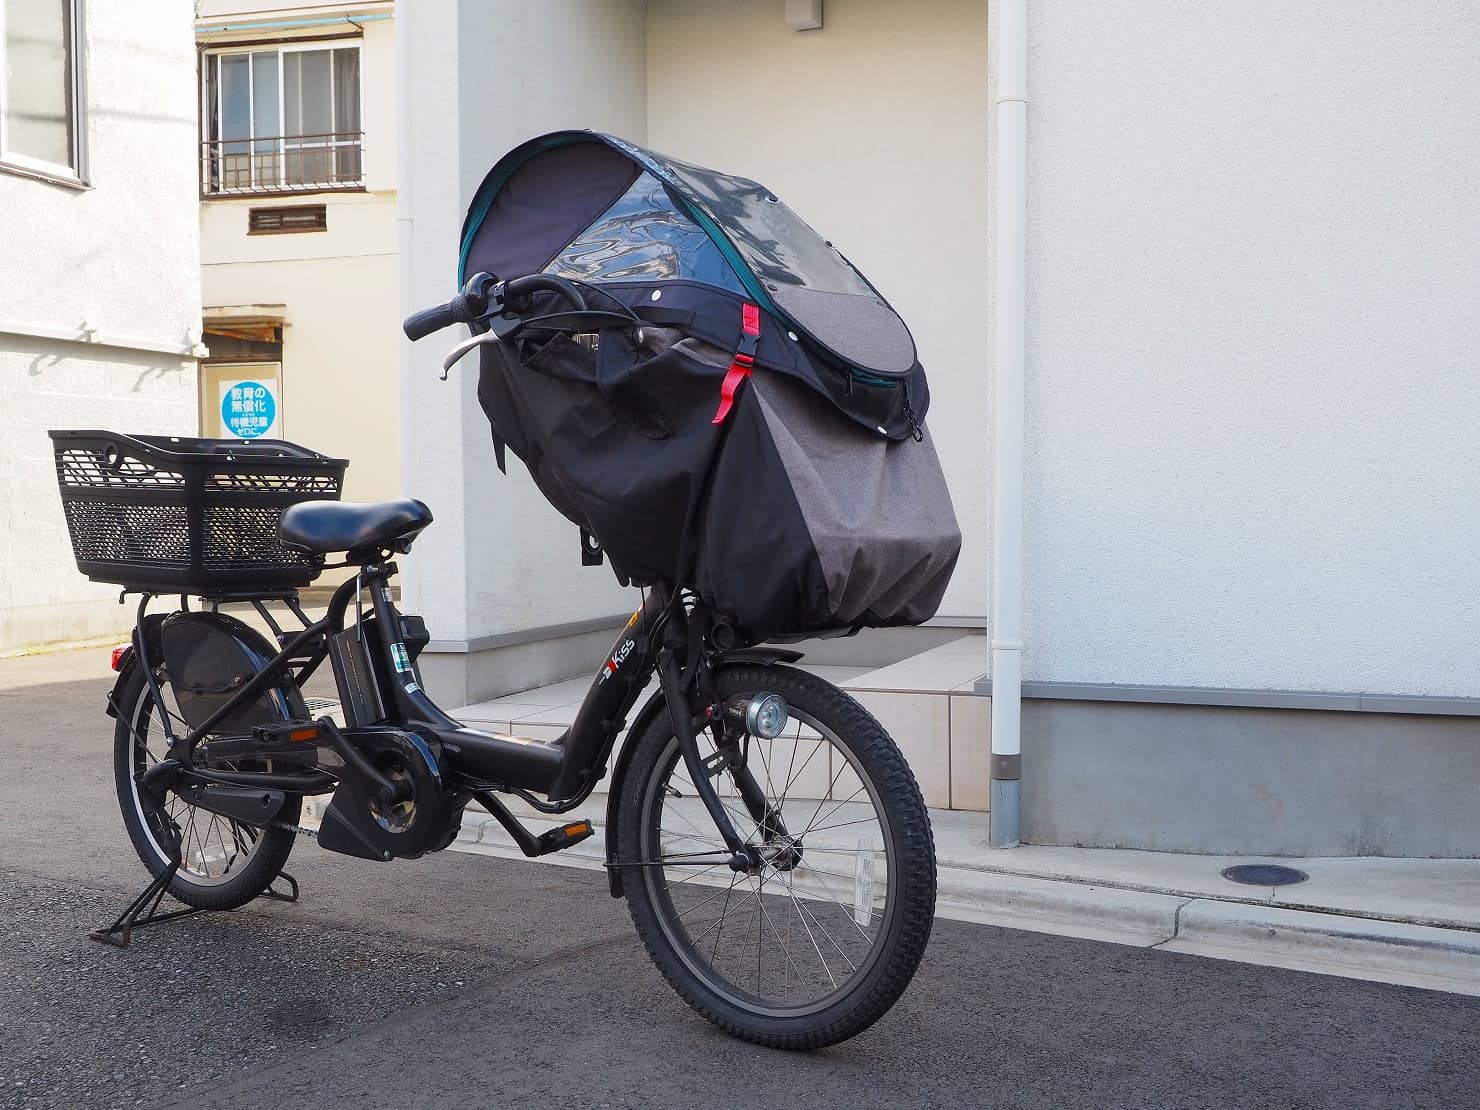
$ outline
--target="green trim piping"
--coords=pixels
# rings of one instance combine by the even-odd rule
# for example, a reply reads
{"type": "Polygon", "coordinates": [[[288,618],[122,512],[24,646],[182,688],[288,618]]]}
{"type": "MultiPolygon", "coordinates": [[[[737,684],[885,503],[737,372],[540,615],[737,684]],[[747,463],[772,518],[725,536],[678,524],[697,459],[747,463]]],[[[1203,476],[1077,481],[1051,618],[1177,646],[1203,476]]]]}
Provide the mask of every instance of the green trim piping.
{"type": "Polygon", "coordinates": [[[460,289],[466,278],[465,269],[472,242],[498,193],[513,174],[532,157],[547,150],[582,141],[582,136],[564,135],[532,143],[526,155],[516,163],[510,166],[496,179],[483,185],[475,196],[466,233],[460,246],[458,266],[458,285],[460,289]]]}

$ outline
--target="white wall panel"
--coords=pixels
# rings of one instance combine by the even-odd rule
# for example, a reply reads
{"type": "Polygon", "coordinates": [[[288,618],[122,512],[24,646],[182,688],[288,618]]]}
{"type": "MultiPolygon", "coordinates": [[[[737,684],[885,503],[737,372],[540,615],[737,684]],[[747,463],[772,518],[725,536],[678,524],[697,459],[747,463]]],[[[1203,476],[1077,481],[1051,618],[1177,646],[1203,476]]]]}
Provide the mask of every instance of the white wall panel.
{"type": "Polygon", "coordinates": [[[1220,4],[1146,0],[1130,5],[1033,0],[1030,11],[1026,678],[1048,680],[1373,691],[1449,695],[1480,695],[1480,466],[1475,453],[1480,416],[1480,121],[1476,7],[1439,0],[1220,4]]]}

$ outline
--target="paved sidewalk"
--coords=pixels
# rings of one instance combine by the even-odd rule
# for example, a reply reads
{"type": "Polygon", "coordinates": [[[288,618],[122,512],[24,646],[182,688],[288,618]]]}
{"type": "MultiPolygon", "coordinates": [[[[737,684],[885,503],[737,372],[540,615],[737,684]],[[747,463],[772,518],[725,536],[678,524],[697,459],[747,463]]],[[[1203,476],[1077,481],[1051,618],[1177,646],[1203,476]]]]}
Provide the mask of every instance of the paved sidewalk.
{"type": "MultiPolygon", "coordinates": [[[[932,810],[940,873],[937,914],[954,919],[1466,994],[1480,996],[1480,861],[1363,858],[1273,859],[1036,846],[1001,851],[989,848],[986,814],[932,810]],[[1307,882],[1279,888],[1246,887],[1222,878],[1220,871],[1236,863],[1278,862],[1308,872],[1307,882]]],[[[454,850],[517,859],[524,858],[498,823],[477,807],[470,807],[454,850]]],[[[598,836],[540,863],[600,871],[604,862],[605,795],[598,795],[572,814],[597,824],[598,836]]],[[[511,799],[510,806],[536,831],[554,827],[556,822],[511,799]]]]}

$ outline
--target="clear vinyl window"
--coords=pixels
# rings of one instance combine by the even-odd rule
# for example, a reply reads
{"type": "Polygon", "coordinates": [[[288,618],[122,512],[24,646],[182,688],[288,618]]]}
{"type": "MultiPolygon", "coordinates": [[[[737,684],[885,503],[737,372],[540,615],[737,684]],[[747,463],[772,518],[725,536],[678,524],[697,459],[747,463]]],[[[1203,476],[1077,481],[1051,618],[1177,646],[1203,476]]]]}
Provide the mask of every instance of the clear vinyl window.
{"type": "Polygon", "coordinates": [[[873,291],[859,273],[815,231],[766,188],[752,181],[723,174],[668,158],[664,166],[696,196],[735,245],[754,272],[764,281],[829,293],[874,296],[873,291]]]}

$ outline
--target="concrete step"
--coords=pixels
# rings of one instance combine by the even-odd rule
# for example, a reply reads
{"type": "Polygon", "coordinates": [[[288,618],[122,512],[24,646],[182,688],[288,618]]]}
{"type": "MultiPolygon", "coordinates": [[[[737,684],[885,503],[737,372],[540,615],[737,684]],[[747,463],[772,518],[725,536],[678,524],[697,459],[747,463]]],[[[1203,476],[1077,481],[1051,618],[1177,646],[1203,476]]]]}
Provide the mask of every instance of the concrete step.
{"type": "MultiPolygon", "coordinates": [[[[803,660],[799,666],[847,690],[884,725],[909,760],[929,806],[940,809],[987,810],[991,699],[974,694],[975,681],[987,671],[987,637],[978,634],[963,636],[947,644],[881,669],[812,665],[803,660]]],[[[567,681],[453,709],[450,715],[477,727],[540,739],[555,739],[569,727],[592,679],[588,674],[567,681]]],[[[658,689],[654,679],[638,701],[639,706],[658,689]]]]}

